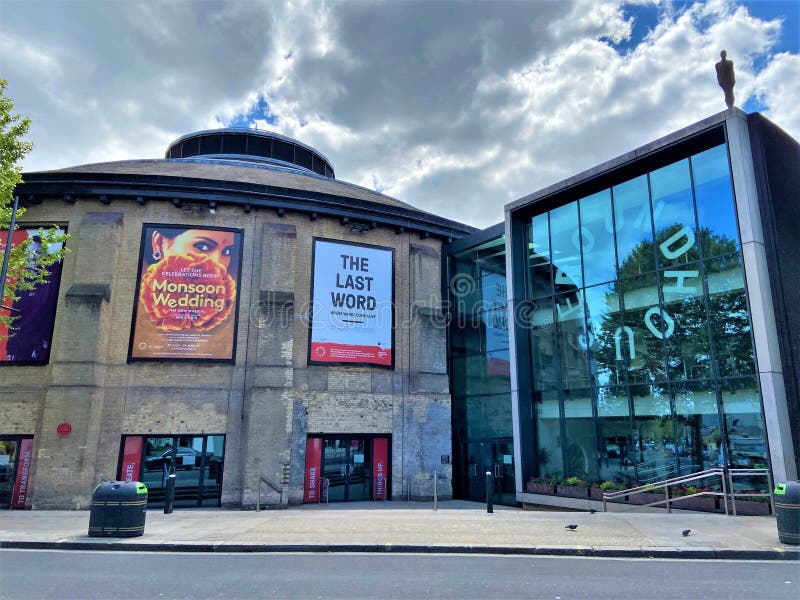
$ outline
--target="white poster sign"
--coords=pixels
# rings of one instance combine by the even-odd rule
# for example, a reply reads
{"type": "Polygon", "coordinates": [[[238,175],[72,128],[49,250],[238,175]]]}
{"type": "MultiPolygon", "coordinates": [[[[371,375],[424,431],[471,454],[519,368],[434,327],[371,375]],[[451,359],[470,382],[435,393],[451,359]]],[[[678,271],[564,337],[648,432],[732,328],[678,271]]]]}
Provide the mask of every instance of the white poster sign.
{"type": "Polygon", "coordinates": [[[314,239],[313,300],[309,356],[309,363],[337,363],[370,364],[393,367],[393,249],[314,239]]]}

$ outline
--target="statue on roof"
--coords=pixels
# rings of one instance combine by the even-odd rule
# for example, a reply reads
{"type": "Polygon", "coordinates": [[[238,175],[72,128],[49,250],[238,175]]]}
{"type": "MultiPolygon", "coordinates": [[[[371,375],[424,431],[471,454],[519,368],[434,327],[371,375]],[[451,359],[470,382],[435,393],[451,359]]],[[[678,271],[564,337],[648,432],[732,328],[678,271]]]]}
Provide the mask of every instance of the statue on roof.
{"type": "Polygon", "coordinates": [[[715,64],[718,83],[723,90],[725,95],[725,101],[728,108],[734,107],[734,95],[733,90],[735,83],[734,65],[733,61],[727,59],[727,53],[723,49],[720,54],[721,60],[715,64]]]}

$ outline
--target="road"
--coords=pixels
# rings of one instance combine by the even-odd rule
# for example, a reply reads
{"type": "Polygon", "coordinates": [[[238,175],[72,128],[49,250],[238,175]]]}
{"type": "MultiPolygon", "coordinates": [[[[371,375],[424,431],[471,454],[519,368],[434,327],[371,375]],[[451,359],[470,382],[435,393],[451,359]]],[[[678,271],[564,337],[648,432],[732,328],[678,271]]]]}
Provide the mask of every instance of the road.
{"type": "Polygon", "coordinates": [[[1,550],[0,555],[0,595],[1,599],[54,598],[64,599],[153,598],[466,598],[494,599],[537,598],[563,600],[578,598],[674,598],[797,599],[800,595],[800,563],[783,561],[767,562],[500,556],[495,555],[331,554],[217,554],[1,550]]]}

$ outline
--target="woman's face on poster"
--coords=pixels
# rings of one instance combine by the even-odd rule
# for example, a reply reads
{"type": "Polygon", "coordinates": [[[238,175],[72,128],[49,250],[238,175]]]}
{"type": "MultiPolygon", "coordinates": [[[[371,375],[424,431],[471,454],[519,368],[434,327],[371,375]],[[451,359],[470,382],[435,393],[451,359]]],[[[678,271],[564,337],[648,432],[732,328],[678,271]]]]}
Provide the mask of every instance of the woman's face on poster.
{"type": "Polygon", "coordinates": [[[171,239],[156,231],[153,232],[152,243],[154,250],[161,250],[164,257],[174,254],[184,254],[191,253],[205,255],[222,265],[229,271],[232,252],[234,248],[235,236],[234,232],[199,229],[189,229],[171,239]]]}

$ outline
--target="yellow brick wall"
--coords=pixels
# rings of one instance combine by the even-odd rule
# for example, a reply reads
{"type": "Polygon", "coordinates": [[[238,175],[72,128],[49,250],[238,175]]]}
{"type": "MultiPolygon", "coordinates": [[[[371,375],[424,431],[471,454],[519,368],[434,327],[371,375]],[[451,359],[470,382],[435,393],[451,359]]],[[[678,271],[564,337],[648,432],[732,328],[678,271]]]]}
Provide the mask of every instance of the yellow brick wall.
{"type": "Polygon", "coordinates": [[[419,373],[447,376],[438,348],[445,348],[445,330],[425,330],[415,312],[418,307],[435,307],[439,300],[440,241],[380,227],[360,235],[337,220],[290,213],[281,218],[275,211],[219,206],[213,216],[197,207],[188,212],[165,201],[151,201],[141,206],[132,201],[113,200],[107,207],[92,199],[79,199],[74,205],[52,198],[30,208],[23,223],[60,223],[68,225],[70,236],[63,270],[50,365],[39,367],[6,367],[0,370],[0,434],[34,434],[36,447],[30,498],[33,508],[84,508],[89,504],[92,485],[102,476],[115,477],[123,434],[226,434],[223,505],[253,505],[259,474],[289,481],[287,495],[294,503],[302,498],[305,433],[384,433],[392,435],[393,494],[403,494],[403,479],[415,481],[421,495],[431,492],[427,483],[442,454],[450,454],[449,396],[439,380],[419,379],[419,373]],[[228,227],[244,229],[242,268],[239,280],[239,317],[235,364],[163,363],[127,363],[142,227],[144,223],[228,227]],[[357,366],[307,366],[312,239],[319,237],[394,248],[395,356],[394,370],[357,366]],[[78,284],[110,285],[110,300],[65,297],[78,284]],[[264,304],[264,298],[288,298],[294,303],[278,308],[264,304]],[[73,434],[63,438],[56,435],[57,424],[70,421],[73,434]],[[432,339],[436,359],[425,360],[432,339]]]}

